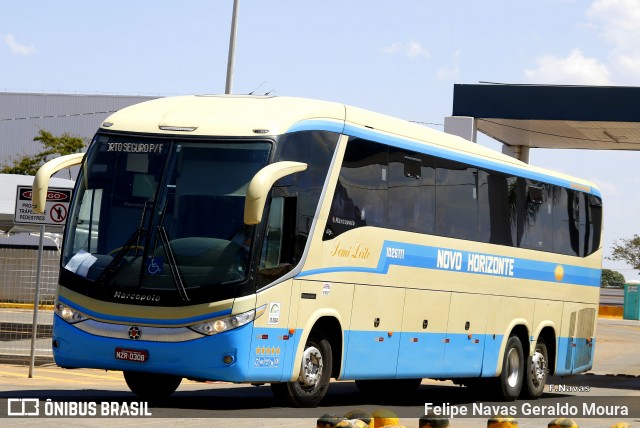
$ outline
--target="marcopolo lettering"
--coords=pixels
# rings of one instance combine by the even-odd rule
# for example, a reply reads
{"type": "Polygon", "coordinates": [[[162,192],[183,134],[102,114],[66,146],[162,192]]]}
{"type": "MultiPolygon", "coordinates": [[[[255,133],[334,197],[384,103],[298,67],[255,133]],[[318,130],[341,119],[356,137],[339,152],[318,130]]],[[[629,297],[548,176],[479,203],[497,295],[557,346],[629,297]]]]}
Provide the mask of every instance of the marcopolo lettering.
{"type": "Polygon", "coordinates": [[[161,300],[160,296],[152,294],[145,294],[125,293],[116,291],[113,297],[119,299],[125,300],[146,301],[152,301],[157,302],[161,300]]]}

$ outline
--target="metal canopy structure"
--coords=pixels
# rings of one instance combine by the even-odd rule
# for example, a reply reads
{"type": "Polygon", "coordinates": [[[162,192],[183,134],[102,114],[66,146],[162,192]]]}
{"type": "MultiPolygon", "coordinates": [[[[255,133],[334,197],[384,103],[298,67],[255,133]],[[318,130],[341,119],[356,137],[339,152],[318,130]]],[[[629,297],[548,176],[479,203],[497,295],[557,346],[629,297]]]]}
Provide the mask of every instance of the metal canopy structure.
{"type": "Polygon", "coordinates": [[[549,85],[465,84],[455,84],[454,89],[453,116],[464,116],[474,118],[475,129],[509,146],[518,146],[527,148],[610,150],[640,150],[640,87],[553,86],[549,85]]]}

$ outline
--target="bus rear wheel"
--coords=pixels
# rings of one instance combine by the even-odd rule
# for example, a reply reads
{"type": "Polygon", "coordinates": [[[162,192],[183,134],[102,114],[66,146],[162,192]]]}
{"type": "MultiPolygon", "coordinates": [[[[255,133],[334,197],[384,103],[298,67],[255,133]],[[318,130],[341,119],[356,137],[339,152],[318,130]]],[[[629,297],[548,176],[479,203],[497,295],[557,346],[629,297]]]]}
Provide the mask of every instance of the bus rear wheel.
{"type": "Polygon", "coordinates": [[[509,401],[514,401],[519,396],[523,386],[524,372],[524,356],[522,344],[520,340],[517,336],[513,335],[509,337],[506,345],[504,354],[501,375],[497,378],[498,386],[496,387],[499,398],[509,401]]]}
{"type": "Polygon", "coordinates": [[[124,371],[123,374],[126,382],[131,391],[142,398],[149,399],[162,399],[171,395],[178,387],[182,381],[181,377],[171,375],[129,371],[124,371]]]}
{"type": "Polygon", "coordinates": [[[525,374],[526,380],[525,388],[523,388],[523,393],[526,397],[534,399],[538,398],[542,395],[548,374],[548,352],[545,343],[541,337],[536,344],[534,352],[532,356],[528,358],[527,370],[525,374]]]}
{"type": "Polygon", "coordinates": [[[272,391],[277,400],[296,407],[314,407],[318,405],[324,397],[329,386],[332,369],[332,352],[330,342],[321,335],[315,335],[309,337],[305,345],[299,377],[296,382],[278,383],[272,383],[271,386],[272,391]]]}

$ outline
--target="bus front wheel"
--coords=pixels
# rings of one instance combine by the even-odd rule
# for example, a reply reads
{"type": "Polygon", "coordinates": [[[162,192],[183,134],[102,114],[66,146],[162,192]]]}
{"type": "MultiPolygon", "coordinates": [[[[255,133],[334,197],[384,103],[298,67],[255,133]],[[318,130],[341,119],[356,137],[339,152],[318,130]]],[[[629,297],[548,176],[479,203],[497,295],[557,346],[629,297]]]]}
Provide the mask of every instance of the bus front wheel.
{"type": "Polygon", "coordinates": [[[130,371],[124,371],[123,374],[126,382],[131,391],[142,398],[151,399],[161,399],[170,396],[178,387],[182,381],[181,377],[170,375],[149,373],[130,371]]]}
{"type": "Polygon", "coordinates": [[[330,380],[332,368],[332,354],[331,345],[329,341],[321,335],[315,335],[309,337],[305,345],[299,377],[296,382],[278,383],[272,383],[271,386],[272,391],[277,400],[296,407],[314,407],[318,405],[324,397],[327,391],[330,380]]]}
{"type": "Polygon", "coordinates": [[[509,337],[506,345],[503,359],[502,372],[498,380],[498,386],[497,391],[502,399],[513,401],[519,396],[523,386],[524,372],[524,356],[522,344],[520,339],[514,335],[509,337]]]}

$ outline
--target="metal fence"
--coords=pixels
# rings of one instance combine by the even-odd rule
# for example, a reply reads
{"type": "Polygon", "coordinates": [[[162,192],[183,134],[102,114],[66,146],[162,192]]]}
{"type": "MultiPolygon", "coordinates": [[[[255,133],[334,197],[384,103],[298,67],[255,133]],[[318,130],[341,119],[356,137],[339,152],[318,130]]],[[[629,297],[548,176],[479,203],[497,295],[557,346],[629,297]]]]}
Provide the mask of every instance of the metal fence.
{"type": "MultiPolygon", "coordinates": [[[[34,305],[38,250],[34,249],[16,248],[0,248],[0,363],[24,364],[28,365],[30,361],[32,335],[34,328],[34,305]]],[[[35,364],[41,364],[53,362],[51,347],[51,341],[53,314],[53,306],[59,270],[59,251],[45,249],[43,253],[40,287],[39,310],[36,330],[35,353],[35,364]]]]}

